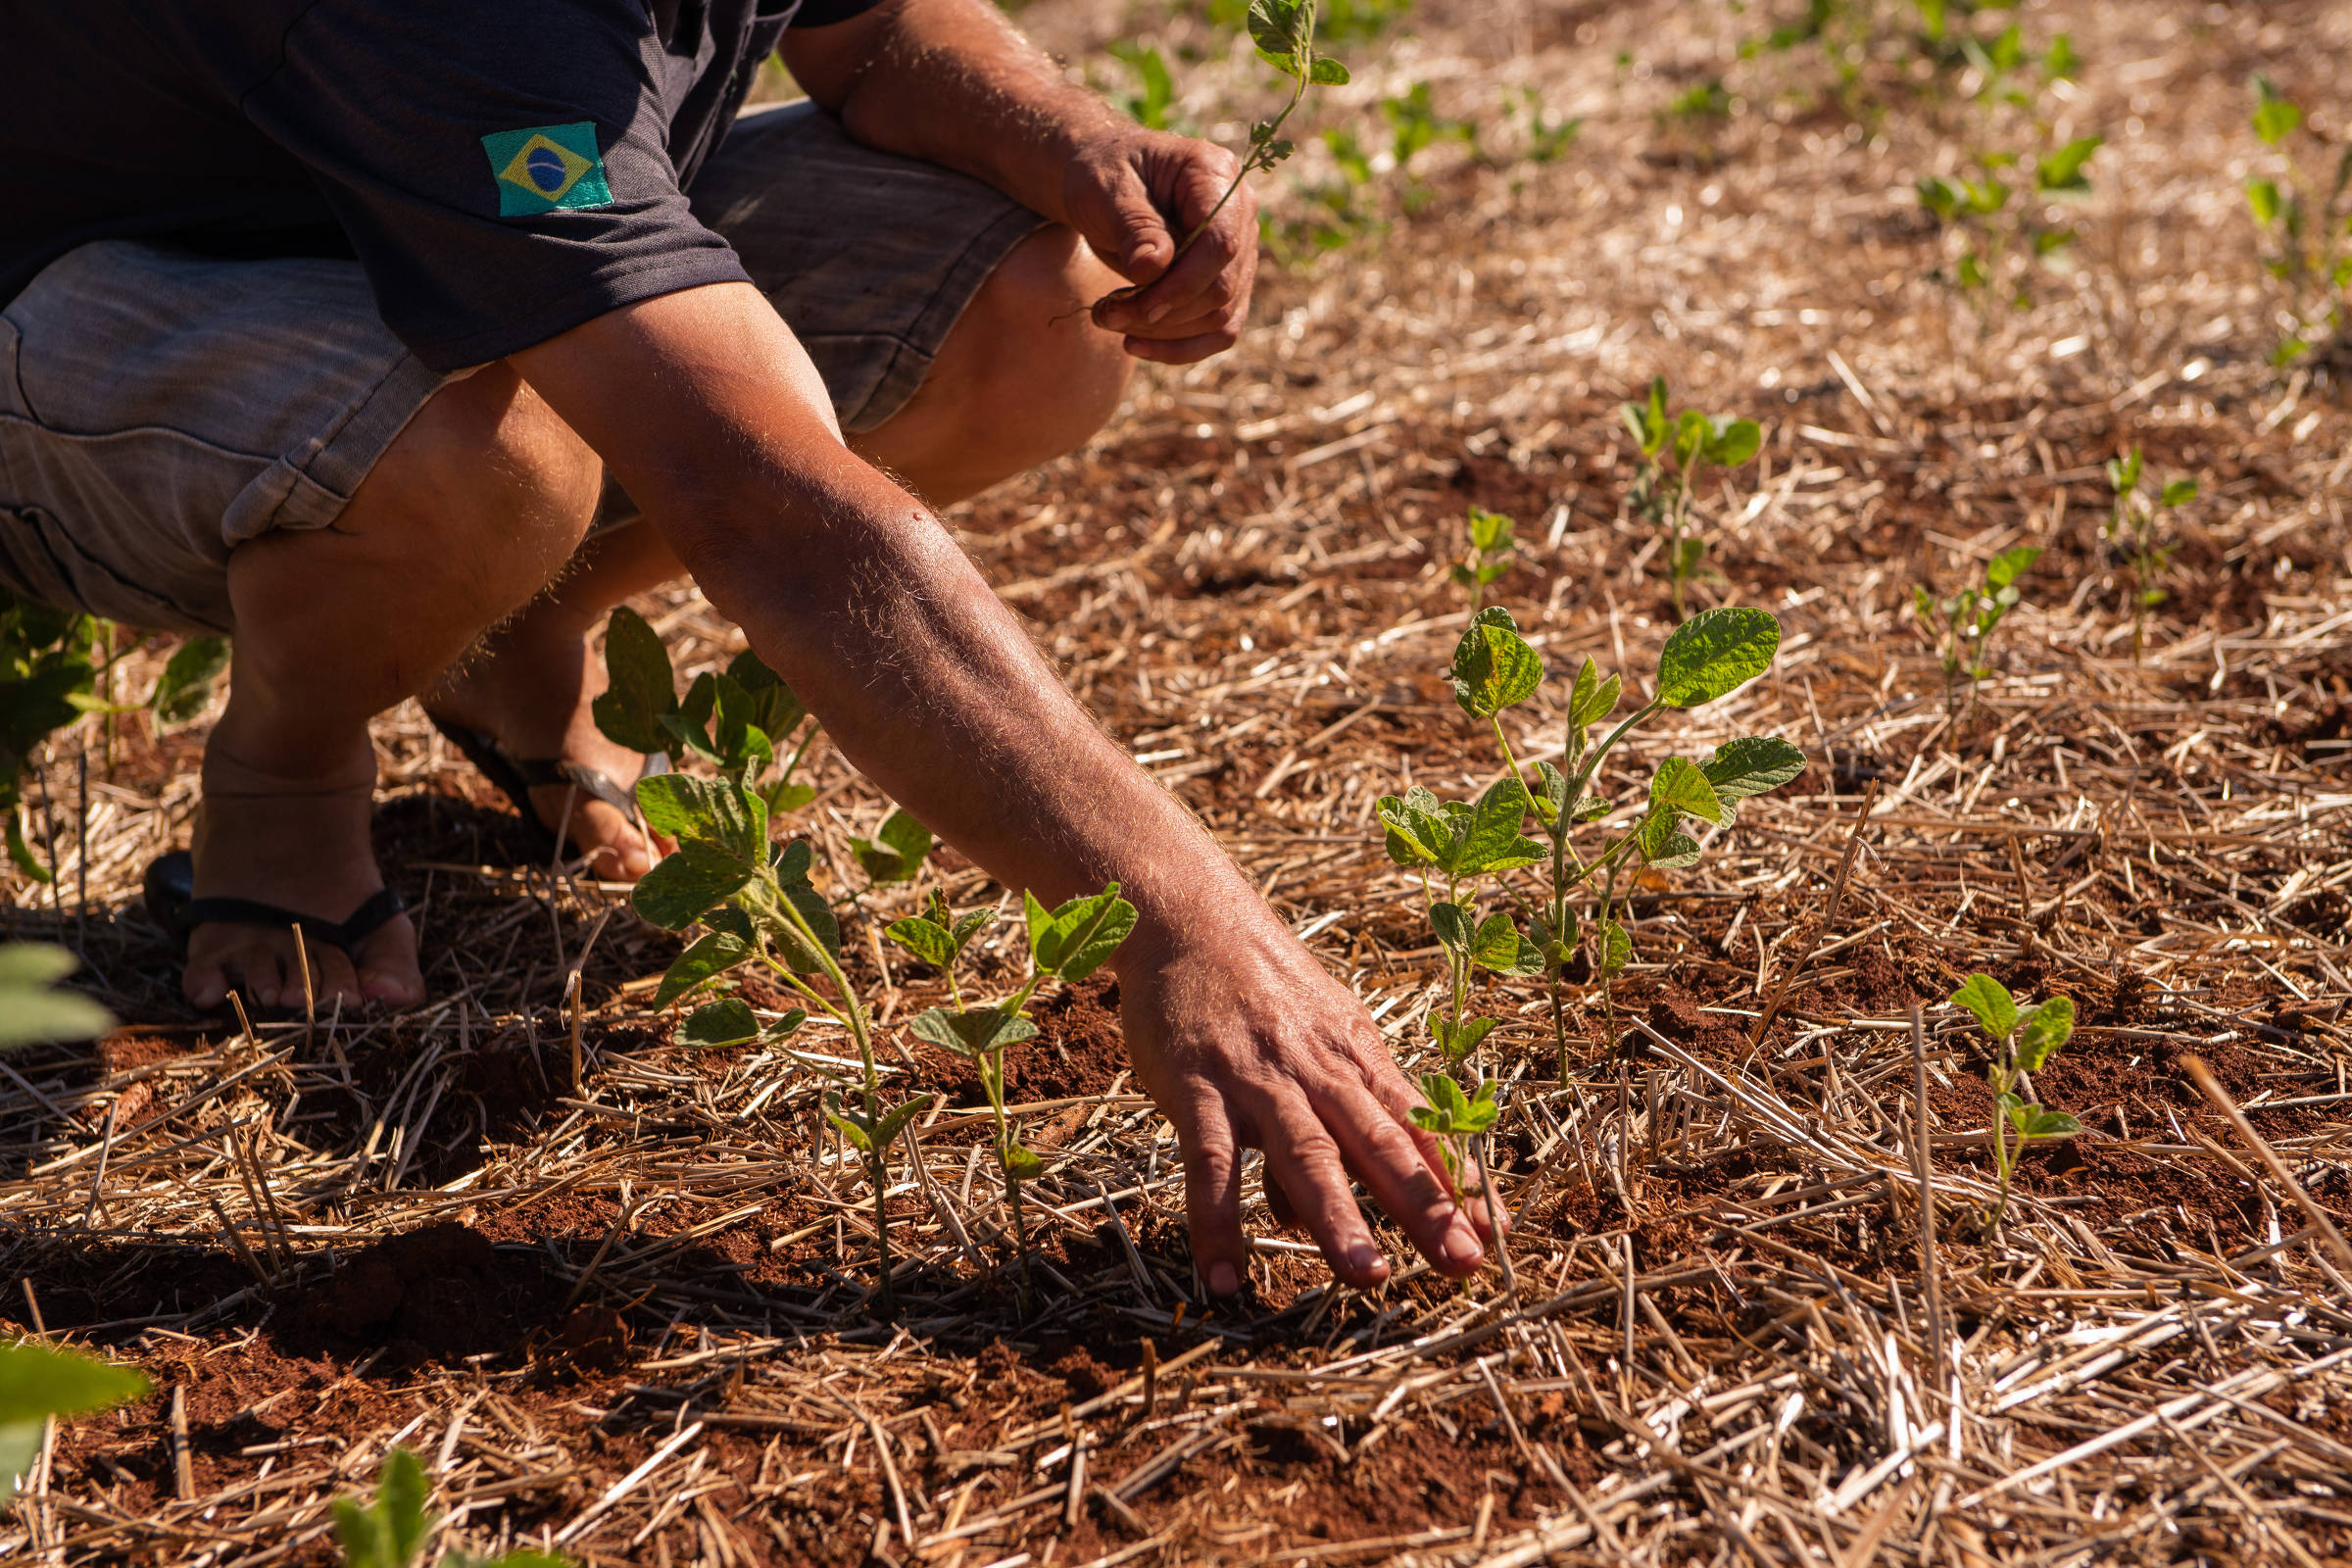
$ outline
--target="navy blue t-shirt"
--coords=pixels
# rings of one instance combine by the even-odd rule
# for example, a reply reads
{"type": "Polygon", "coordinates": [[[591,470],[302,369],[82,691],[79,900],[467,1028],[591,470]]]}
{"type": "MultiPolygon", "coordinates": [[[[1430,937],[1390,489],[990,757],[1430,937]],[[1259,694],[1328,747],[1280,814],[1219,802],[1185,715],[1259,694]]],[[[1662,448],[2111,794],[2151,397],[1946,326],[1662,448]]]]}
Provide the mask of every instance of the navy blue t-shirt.
{"type": "Polygon", "coordinates": [[[138,237],[232,256],[350,254],[365,267],[386,324],[428,366],[445,371],[497,360],[620,306],[694,285],[747,278],[731,248],[692,218],[684,190],[732,119],[786,27],[830,24],[868,10],[873,0],[0,0],[0,305],[50,262],[85,241],[138,237]]]}

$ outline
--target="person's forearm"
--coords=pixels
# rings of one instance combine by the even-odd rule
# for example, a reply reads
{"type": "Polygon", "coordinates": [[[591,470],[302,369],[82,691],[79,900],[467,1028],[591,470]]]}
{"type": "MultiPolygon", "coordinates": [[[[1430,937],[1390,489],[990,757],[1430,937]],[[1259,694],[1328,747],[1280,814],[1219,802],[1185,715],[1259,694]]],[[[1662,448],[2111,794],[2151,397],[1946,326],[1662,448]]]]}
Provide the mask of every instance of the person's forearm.
{"type": "Polygon", "coordinates": [[[868,145],[956,169],[982,179],[1049,219],[1063,222],[1063,175],[1077,147],[1128,123],[1096,96],[1067,82],[1054,63],[1027,41],[988,0],[888,0],[876,12],[854,65],[814,57],[788,35],[784,57],[817,101],[840,116],[852,134],[868,145]]]}

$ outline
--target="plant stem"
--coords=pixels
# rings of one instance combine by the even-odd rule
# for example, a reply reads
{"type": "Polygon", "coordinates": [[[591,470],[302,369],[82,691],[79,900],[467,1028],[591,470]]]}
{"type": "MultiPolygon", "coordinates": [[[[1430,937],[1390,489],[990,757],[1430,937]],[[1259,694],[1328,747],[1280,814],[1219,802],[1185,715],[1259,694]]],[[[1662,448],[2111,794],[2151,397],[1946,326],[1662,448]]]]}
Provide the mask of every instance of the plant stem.
{"type": "Polygon", "coordinates": [[[983,1087],[988,1096],[996,1127],[996,1151],[1011,1215],[1016,1248],[1019,1309],[1024,1319],[1030,1309],[1033,1290],[1025,1235],[1025,1222],[1019,1179],[1011,1170],[1012,1140],[1004,1101],[1004,1068],[1002,1050],[985,1054],[980,1062],[983,1087]]]}

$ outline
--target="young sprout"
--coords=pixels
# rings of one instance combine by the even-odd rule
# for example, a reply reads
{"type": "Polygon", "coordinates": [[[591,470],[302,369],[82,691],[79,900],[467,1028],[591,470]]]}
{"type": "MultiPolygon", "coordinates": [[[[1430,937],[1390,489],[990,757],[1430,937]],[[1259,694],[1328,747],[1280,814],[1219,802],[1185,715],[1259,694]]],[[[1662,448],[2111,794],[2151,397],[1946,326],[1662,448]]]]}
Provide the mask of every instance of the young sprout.
{"type": "Polygon", "coordinates": [[[1469,594],[1473,614],[1481,609],[1486,588],[1509,570],[1516,557],[1515,520],[1506,514],[1491,512],[1474,504],[1469,507],[1467,521],[1469,549],[1461,561],[1450,566],[1450,580],[1469,594]]]}
{"type": "MultiPolygon", "coordinates": [[[[428,1545],[441,1521],[425,1507],[429,1484],[422,1466],[412,1450],[398,1446],[387,1452],[379,1472],[377,1497],[367,1505],[348,1497],[335,1498],[331,1507],[346,1568],[415,1568],[426,1559],[428,1545]]],[[[524,1548],[490,1559],[456,1550],[440,1558],[440,1568],[568,1568],[568,1557],[524,1548]]]]}
{"type": "Polygon", "coordinates": [[[2266,76],[2257,74],[2252,126],[2259,140],[2285,160],[2285,181],[2251,175],[2245,185],[2249,206],[2259,230],[2277,249],[2261,258],[2265,270],[2286,287],[2291,327],[2273,353],[2273,368],[2283,369],[2345,326],[2344,292],[2352,286],[2352,211],[2347,211],[2347,193],[2352,190],[2352,147],[2339,156],[2324,195],[2304,177],[2288,140],[2304,122],[2303,111],[2266,76]]]}
{"type": "MultiPolygon", "coordinates": [[[[1294,144],[1279,134],[1310,86],[1345,85],[1349,79],[1348,69],[1334,58],[1315,52],[1316,0],[1251,0],[1246,22],[1260,58],[1294,80],[1289,98],[1272,118],[1252,124],[1248,147],[1229,184],[1206,215],[1179,239],[1167,266],[1172,269],[1214,220],[1252,172],[1269,171],[1292,155],[1294,144]]],[[[1096,308],[1129,298],[1141,291],[1138,284],[1112,290],[1096,303],[1096,308]]]]}
{"type": "Polygon", "coordinates": [[[1685,584],[1700,573],[1708,548],[1707,540],[1690,532],[1690,511],[1700,473],[1707,465],[1734,468],[1753,459],[1761,445],[1761,428],[1755,421],[1689,410],[1669,413],[1667,384],[1662,376],[1652,378],[1645,403],[1621,405],[1621,416],[1645,460],[1629,498],[1639,514],[1666,529],[1664,547],[1676,619],[1685,616],[1685,584]]]}
{"type": "Polygon", "coordinates": [[[1949,598],[1939,599],[1924,584],[1913,587],[1913,608],[1918,624],[1935,645],[1946,684],[1947,709],[1957,711],[1956,686],[1965,674],[1972,702],[1979,682],[1992,672],[1988,661],[1991,634],[2023,598],[2017,582],[2042,553],[2038,546],[2016,546],[1997,555],[1985,564],[1978,583],[1964,586],[1949,598]]]}
{"type": "Polygon", "coordinates": [[[1454,1078],[1445,1073],[1427,1073],[1419,1080],[1427,1105],[1411,1107],[1410,1116],[1413,1125],[1437,1137],[1448,1176],[1457,1193],[1466,1198],[1487,1196],[1483,1179],[1476,1188],[1465,1184],[1472,1167],[1470,1142],[1492,1130],[1500,1112],[1494,1098],[1496,1085],[1492,1079],[1481,1083],[1474,1096],[1466,1096],[1454,1078]]]}
{"type": "MultiPolygon", "coordinates": [[[[873,1195],[879,1258],[878,1302],[885,1318],[895,1315],[887,1197],[889,1147],[929,1098],[885,1105],[867,1010],[840,964],[841,930],[833,905],[809,881],[814,852],[805,839],[776,848],[768,836],[772,816],[808,804],[814,791],[792,777],[816,730],[802,703],[756,656],[746,652],[722,673],[698,675],[681,701],[664,649],[641,616],[616,609],[607,628],[610,689],[591,706],[600,729],[621,746],[710,762],[718,774],[712,780],[673,771],[640,779],[635,795],[646,825],[678,845],[638,883],[631,901],[640,916],[667,931],[708,928],[670,966],[655,996],[660,1009],[748,962],[760,962],[852,1035],[862,1069],[850,1109],[839,1094],[827,1096],[826,1114],[864,1158],[873,1195]],[[798,730],[801,738],[781,771],[775,769],[776,736],[789,740],[798,730]]],[[[698,1007],[679,1030],[682,1042],[703,1047],[780,1041],[802,1025],[810,1009],[795,1008],[765,1028],[742,1000],[729,997],[698,1007]]],[[[931,834],[903,811],[896,811],[858,856],[872,880],[906,880],[930,847],[931,834]]]]}
{"type": "Polygon", "coordinates": [[[1158,48],[1116,39],[1107,46],[1107,52],[1137,72],[1140,90],[1119,100],[1129,117],[1148,129],[1168,130],[1170,113],[1177,96],[1170,70],[1158,48]]]}
{"type": "Polygon", "coordinates": [[[956,918],[937,894],[924,914],[896,921],[885,932],[892,940],[949,978],[952,1006],[924,1010],[908,1026],[917,1037],[974,1062],[994,1117],[995,1156],[1005,1186],[1019,1262],[1021,1308],[1027,1312],[1031,1292],[1021,1183],[1042,1173],[1045,1162],[1017,1140],[1005,1110],[1004,1050],[1039,1033],[1024,1009],[1049,979],[1068,987],[1092,975],[1111,957],[1136,924],[1137,912],[1111,882],[1099,894],[1073,899],[1049,911],[1030,893],[1023,896],[1031,973],[1012,997],[986,1005],[966,1006],[955,975],[956,965],[972,940],[995,919],[993,911],[976,911],[956,918]]]}
{"type": "Polygon", "coordinates": [[[2115,499],[2106,534],[2126,554],[2133,570],[2132,618],[2132,657],[2137,662],[2142,654],[2147,613],[2169,596],[2156,583],[2174,556],[2174,547],[2157,541],[2157,512],[2180,507],[2196,497],[2199,485],[2192,477],[2176,477],[2164,483],[2153,505],[2141,495],[2142,454],[2135,443],[2123,458],[2108,460],[2105,470],[2115,499]]]}
{"type": "Polygon", "coordinates": [[[2080,1131],[2080,1122],[2070,1114],[2050,1110],[2018,1093],[2021,1088],[2031,1093],[2031,1074],[2040,1069],[2072,1037],[2076,1009],[2072,1000],[2060,995],[2023,1011],[2009,991],[1989,975],[1975,972],[1953,995],[1950,1003],[1971,1012],[1994,1046],[1984,1078],[1994,1094],[1999,1112],[1990,1129],[1997,1183],[1996,1200],[1984,1221],[1986,1232],[1997,1235],[2005,1214],[2016,1164],[2030,1141],[2068,1137],[2080,1131]]]}
{"type": "Polygon", "coordinates": [[[2032,304],[2026,284],[2032,262],[2060,267],[2059,255],[2079,237],[2073,224],[2045,222],[2039,215],[2053,202],[2086,199],[2091,188],[2084,169],[2103,143],[2103,136],[2077,137],[2043,154],[1987,151],[1976,154],[1977,172],[1955,179],[1933,175],[1920,178],[1916,187],[1920,205],[1942,223],[1960,231],[1966,240],[1954,276],[1960,289],[1973,296],[1990,298],[1993,286],[2011,274],[2010,256],[2020,253],[2029,258],[2014,289],[2001,297],[2020,310],[2032,304]],[[2029,187],[2034,200],[2013,202],[2012,180],[2029,187]]]}

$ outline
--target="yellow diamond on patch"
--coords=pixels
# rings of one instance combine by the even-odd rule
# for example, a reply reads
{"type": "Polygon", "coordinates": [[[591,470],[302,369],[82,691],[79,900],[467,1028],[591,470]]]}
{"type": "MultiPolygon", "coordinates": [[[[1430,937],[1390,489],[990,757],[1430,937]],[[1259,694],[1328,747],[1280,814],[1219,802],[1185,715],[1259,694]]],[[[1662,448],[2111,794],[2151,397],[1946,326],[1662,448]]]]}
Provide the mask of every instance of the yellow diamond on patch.
{"type": "Polygon", "coordinates": [[[595,164],[540,132],[523,143],[501,171],[498,177],[550,203],[559,202],[595,164]]]}

